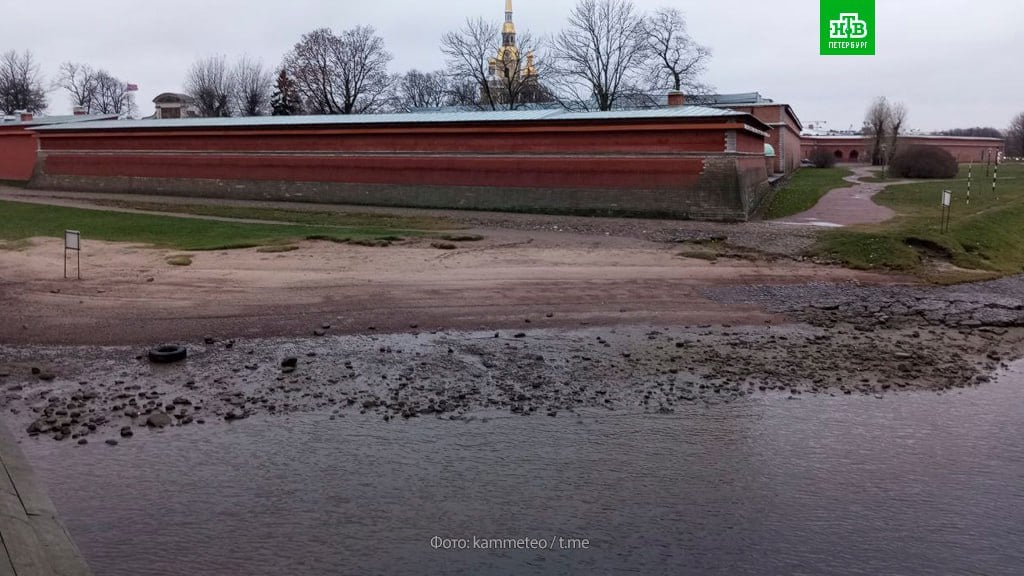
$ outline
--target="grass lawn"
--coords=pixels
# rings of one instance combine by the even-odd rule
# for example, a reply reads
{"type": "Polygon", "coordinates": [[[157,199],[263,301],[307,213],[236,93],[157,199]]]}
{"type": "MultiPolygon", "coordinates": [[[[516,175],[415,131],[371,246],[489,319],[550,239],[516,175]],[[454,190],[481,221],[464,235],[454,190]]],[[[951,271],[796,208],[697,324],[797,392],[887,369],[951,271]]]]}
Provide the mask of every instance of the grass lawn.
{"type": "Polygon", "coordinates": [[[812,208],[826,193],[834,189],[854,186],[842,179],[853,174],[850,170],[843,168],[802,168],[776,193],[766,212],[766,219],[776,219],[800,213],[812,208]]]}
{"type": "Polygon", "coordinates": [[[991,193],[991,177],[985,180],[983,169],[980,178],[975,164],[972,200],[967,204],[967,165],[962,166],[958,179],[924,181],[912,184],[892,186],[874,197],[875,202],[893,209],[898,213],[897,218],[883,224],[828,231],[815,249],[816,254],[859,269],[887,269],[914,273],[936,281],[958,280],[973,277],[962,272],[942,272],[925,265],[930,262],[946,262],[960,268],[992,275],[1007,275],[1024,271],[1024,164],[1006,164],[1000,167],[996,196],[991,193]],[[954,193],[949,232],[941,233],[941,194],[946,188],[954,193]]]}
{"type": "MultiPolygon", "coordinates": [[[[442,221],[429,222],[425,219],[408,219],[383,215],[370,215],[373,219],[354,214],[350,219],[337,218],[338,225],[314,225],[310,222],[297,225],[228,222],[158,215],[135,214],[4,201],[0,201],[0,239],[12,244],[34,236],[62,237],[66,229],[80,230],[85,239],[148,244],[156,247],[186,250],[210,250],[278,245],[309,238],[369,244],[391,240],[398,236],[422,236],[440,227],[442,221]],[[415,223],[431,227],[425,229],[404,227],[415,223]]],[[[246,215],[234,217],[252,218],[255,213],[246,211],[246,215]]],[[[273,218],[284,222],[288,218],[273,218]]]]}

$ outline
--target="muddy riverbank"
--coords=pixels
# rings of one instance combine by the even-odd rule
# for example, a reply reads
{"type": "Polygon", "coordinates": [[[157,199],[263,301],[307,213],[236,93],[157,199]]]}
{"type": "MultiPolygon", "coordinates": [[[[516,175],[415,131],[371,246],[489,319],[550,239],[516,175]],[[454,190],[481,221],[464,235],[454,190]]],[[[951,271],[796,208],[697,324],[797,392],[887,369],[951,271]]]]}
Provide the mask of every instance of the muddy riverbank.
{"type": "Polygon", "coordinates": [[[69,442],[123,442],[150,431],[176,426],[224,425],[253,416],[305,413],[372,414],[385,420],[418,418],[473,419],[481,412],[497,410],[511,414],[565,417],[580,409],[637,410],[668,415],[687,403],[721,404],[751,395],[782,394],[796,399],[805,394],[884,396],[905,391],[939,391],[984,385],[1005,361],[1021,355],[1024,332],[1019,328],[964,330],[917,327],[868,331],[848,324],[825,329],[805,324],[758,327],[607,327],[582,329],[340,336],[294,339],[260,339],[188,344],[189,359],[174,365],[151,365],[143,349],[131,347],[85,348],[0,348],[2,403],[23,434],[69,442]]]}

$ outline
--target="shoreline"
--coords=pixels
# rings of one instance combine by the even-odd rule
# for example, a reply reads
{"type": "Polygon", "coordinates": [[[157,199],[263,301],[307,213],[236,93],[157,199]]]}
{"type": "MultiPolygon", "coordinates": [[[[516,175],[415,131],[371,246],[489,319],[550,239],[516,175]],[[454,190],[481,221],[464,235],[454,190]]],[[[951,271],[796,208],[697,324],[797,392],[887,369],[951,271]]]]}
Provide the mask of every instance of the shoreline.
{"type": "Polygon", "coordinates": [[[364,413],[388,420],[432,417],[459,421],[480,410],[498,410],[515,415],[564,416],[582,408],[669,414],[682,404],[718,404],[764,394],[807,394],[884,396],[901,391],[941,391],[985,385],[1007,363],[1024,355],[1024,329],[1010,327],[1004,332],[909,327],[877,330],[869,334],[847,323],[826,329],[805,324],[782,325],[677,327],[629,326],[517,331],[457,332],[237,340],[189,344],[189,359],[179,364],[152,365],[139,347],[0,347],[0,384],[6,392],[1,404],[18,434],[70,442],[129,442],[148,430],[198,425],[217,426],[259,415],[364,413]]]}

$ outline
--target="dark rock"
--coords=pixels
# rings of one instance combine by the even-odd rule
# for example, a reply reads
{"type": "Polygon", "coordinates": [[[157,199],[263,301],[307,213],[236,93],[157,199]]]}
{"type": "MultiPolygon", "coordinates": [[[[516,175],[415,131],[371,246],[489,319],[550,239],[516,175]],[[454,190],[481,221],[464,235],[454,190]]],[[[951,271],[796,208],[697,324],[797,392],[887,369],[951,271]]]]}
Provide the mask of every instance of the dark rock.
{"type": "Polygon", "coordinates": [[[134,432],[130,426],[125,426],[121,428],[120,433],[121,437],[125,438],[129,438],[133,436],[134,432]]]}
{"type": "Polygon", "coordinates": [[[287,357],[281,361],[280,367],[285,368],[296,368],[298,363],[298,357],[287,357]]]}
{"type": "Polygon", "coordinates": [[[164,412],[155,412],[150,414],[146,422],[147,426],[157,428],[163,428],[171,425],[172,421],[171,417],[164,412]]]}
{"type": "Polygon", "coordinates": [[[109,439],[105,441],[106,444],[110,446],[116,446],[120,443],[116,440],[112,439],[109,439]]]}

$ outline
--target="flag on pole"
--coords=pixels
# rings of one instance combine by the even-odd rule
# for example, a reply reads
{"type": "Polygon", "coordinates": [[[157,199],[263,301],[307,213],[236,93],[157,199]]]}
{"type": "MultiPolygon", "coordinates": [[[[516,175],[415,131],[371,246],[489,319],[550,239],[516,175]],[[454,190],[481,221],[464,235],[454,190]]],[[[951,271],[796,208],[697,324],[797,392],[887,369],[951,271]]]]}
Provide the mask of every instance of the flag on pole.
{"type": "Polygon", "coordinates": [[[138,91],[139,89],[138,85],[136,84],[128,83],[126,87],[126,90],[130,92],[138,91]]]}

